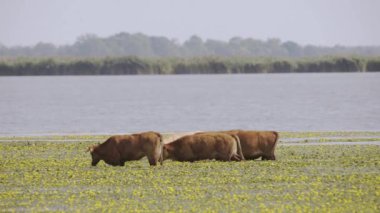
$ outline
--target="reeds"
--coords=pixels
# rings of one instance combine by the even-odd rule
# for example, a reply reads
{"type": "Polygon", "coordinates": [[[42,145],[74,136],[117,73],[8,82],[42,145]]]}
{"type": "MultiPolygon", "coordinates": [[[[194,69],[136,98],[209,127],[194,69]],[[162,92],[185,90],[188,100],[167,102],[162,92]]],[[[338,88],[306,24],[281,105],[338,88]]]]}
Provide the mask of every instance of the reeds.
{"type": "Polygon", "coordinates": [[[117,75],[160,74],[223,74],[246,73],[298,73],[321,72],[373,72],[380,71],[380,57],[353,57],[327,57],[291,59],[292,58],[249,58],[239,57],[235,58],[225,57],[207,57],[185,58],[149,58],[127,57],[83,58],[33,58],[2,59],[0,62],[0,75],[4,76],[33,75],[117,75]]]}

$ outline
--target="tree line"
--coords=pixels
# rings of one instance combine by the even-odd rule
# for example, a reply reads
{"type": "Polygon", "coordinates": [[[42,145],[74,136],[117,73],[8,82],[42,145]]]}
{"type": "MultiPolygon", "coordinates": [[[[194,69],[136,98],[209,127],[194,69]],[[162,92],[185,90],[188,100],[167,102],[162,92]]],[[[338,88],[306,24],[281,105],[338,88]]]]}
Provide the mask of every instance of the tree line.
{"type": "Polygon", "coordinates": [[[365,46],[351,47],[339,46],[327,47],[311,45],[307,45],[303,46],[291,41],[282,42],[278,39],[257,40],[259,39],[235,37],[227,41],[208,39],[204,40],[196,35],[192,36],[182,43],[175,40],[160,36],[148,36],[141,33],[132,34],[123,32],[104,38],[89,34],[81,36],[77,39],[75,43],[68,45],[57,46],[53,44],[41,42],[33,46],[17,46],[9,47],[0,44],[0,58],[29,57],[123,57],[127,56],[148,57],[158,57],[162,58],[169,57],[197,57],[210,56],[233,57],[316,57],[329,55],[340,56],[356,55],[365,56],[380,56],[380,46],[365,46]]]}
{"type": "Polygon", "coordinates": [[[380,71],[380,57],[334,57],[285,59],[279,58],[252,58],[208,57],[186,58],[149,58],[127,57],[86,58],[80,59],[76,58],[59,58],[23,58],[0,60],[0,76],[31,75],[126,75],[149,74],[222,74],[245,73],[296,73],[319,72],[371,72],[380,71]]]}

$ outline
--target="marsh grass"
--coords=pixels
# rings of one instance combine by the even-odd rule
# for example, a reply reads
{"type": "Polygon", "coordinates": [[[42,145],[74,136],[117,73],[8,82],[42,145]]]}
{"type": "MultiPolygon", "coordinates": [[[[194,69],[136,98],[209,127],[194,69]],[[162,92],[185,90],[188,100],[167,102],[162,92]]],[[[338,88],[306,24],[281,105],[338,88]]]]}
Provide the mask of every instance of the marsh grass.
{"type": "Polygon", "coordinates": [[[76,57],[72,58],[62,57],[57,57],[27,58],[29,57],[6,58],[0,59],[0,76],[25,75],[134,75],[141,74],[145,75],[150,74],[225,74],[248,73],[299,73],[322,72],[376,72],[380,71],[380,58],[367,56],[335,56],[313,57],[302,58],[276,57],[225,57],[211,56],[199,57],[151,58],[130,56],[128,57],[76,57]]]}
{"type": "Polygon", "coordinates": [[[0,211],[96,211],[103,210],[114,211],[157,212],[167,211],[178,212],[197,212],[202,211],[213,212],[292,211],[303,211],[378,212],[380,203],[380,146],[359,145],[347,146],[277,146],[277,161],[256,161],[234,162],[201,161],[194,163],[182,163],[171,161],[165,161],[164,166],[150,167],[146,159],[126,163],[125,167],[111,167],[102,162],[96,167],[90,167],[90,155],[84,151],[92,142],[55,143],[46,141],[44,142],[0,142],[0,211]]]}

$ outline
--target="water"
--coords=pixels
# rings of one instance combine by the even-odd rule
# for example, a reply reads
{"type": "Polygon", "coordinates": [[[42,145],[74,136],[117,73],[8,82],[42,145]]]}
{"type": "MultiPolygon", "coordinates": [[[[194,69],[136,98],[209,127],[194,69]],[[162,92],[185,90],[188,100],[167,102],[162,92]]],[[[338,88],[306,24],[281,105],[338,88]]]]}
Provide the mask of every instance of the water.
{"type": "Polygon", "coordinates": [[[240,75],[186,75],[164,76],[71,76],[17,77],[0,77],[0,135],[61,134],[90,133],[94,134],[135,132],[149,130],[164,132],[233,129],[237,128],[248,129],[268,129],[282,131],[348,131],[357,130],[380,131],[380,73],[332,73],[328,74],[262,74],[240,75]]]}

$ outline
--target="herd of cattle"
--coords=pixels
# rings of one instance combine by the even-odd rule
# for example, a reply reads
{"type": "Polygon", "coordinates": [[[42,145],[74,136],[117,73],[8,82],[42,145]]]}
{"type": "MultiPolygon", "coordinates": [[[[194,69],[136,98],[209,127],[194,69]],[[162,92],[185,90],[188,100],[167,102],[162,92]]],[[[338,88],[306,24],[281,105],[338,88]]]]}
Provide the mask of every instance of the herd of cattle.
{"type": "Polygon", "coordinates": [[[153,131],[127,135],[120,135],[112,136],[103,143],[91,146],[88,149],[92,157],[92,166],[96,166],[99,161],[103,160],[108,164],[115,166],[124,166],[126,161],[139,160],[146,156],[150,165],[157,165],[158,161],[162,164],[164,160],[169,159],[180,161],[189,161],[191,162],[199,160],[213,159],[221,161],[239,161],[247,159],[251,160],[259,158],[263,160],[275,160],[275,156],[274,152],[279,136],[277,132],[273,131],[257,131],[231,130],[230,131],[208,132],[199,132],[183,136],[169,143],[163,143],[163,138],[161,134],[153,131]]]}

